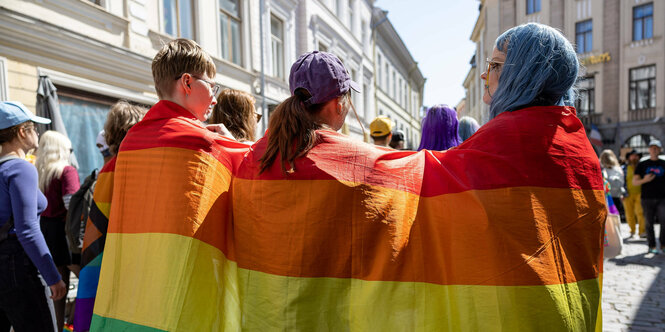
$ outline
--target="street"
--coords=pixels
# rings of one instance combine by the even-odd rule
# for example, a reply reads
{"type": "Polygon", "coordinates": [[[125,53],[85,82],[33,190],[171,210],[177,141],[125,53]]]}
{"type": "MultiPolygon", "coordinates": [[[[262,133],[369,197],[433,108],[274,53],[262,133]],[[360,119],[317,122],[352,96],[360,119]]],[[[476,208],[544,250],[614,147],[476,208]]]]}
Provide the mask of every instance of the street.
{"type": "MultiPolygon", "coordinates": [[[[613,259],[606,260],[604,266],[602,307],[603,311],[603,331],[665,331],[665,269],[665,254],[646,254],[647,250],[646,239],[632,238],[624,241],[624,246],[621,255],[613,259]]],[[[630,232],[627,224],[621,224],[622,237],[626,238],[630,232]]],[[[660,226],[656,225],[656,235],[660,226]]]]}

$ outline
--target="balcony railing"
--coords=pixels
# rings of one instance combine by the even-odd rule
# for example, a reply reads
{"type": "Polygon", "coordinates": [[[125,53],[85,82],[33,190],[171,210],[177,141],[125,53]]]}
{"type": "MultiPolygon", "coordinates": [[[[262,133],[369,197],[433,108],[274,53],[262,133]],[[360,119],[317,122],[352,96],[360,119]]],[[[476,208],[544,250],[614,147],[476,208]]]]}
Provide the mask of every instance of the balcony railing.
{"type": "Polygon", "coordinates": [[[600,124],[601,118],[602,118],[602,114],[598,113],[589,113],[585,114],[578,114],[578,116],[583,124],[586,126],[590,126],[592,124],[600,124]]]}
{"type": "Polygon", "coordinates": [[[631,121],[638,121],[651,120],[655,118],[656,116],[656,109],[654,108],[646,108],[648,109],[629,110],[628,113],[628,120],[631,121]]]}

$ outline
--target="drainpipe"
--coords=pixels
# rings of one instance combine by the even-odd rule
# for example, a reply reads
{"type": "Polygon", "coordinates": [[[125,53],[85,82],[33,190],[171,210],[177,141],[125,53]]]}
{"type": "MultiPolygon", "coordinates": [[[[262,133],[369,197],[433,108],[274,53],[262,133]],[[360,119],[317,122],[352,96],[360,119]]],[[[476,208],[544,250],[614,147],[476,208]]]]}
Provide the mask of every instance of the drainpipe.
{"type": "Polygon", "coordinates": [[[267,103],[265,93],[265,74],[264,37],[264,20],[265,4],[265,0],[260,0],[260,12],[259,16],[260,30],[260,51],[261,73],[260,79],[261,85],[262,111],[262,123],[264,134],[267,129],[267,124],[268,114],[267,103]]]}

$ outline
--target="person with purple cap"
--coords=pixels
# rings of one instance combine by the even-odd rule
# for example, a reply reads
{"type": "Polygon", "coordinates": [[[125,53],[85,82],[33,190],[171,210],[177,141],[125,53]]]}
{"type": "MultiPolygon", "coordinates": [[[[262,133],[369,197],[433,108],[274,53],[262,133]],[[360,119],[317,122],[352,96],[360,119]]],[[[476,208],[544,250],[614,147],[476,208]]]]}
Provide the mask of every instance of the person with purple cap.
{"type": "Polygon", "coordinates": [[[47,203],[46,197],[38,190],[38,177],[36,168],[25,159],[27,152],[37,148],[39,138],[34,123],[46,124],[51,123],[49,119],[36,116],[29,112],[22,103],[14,102],[0,102],[0,143],[2,147],[0,154],[0,178],[3,188],[0,192],[0,331],[9,331],[11,326],[17,331],[55,331],[55,318],[52,301],[62,298],[66,293],[67,289],[57,269],[40,228],[39,215],[45,210],[47,203]],[[47,298],[44,280],[50,289],[51,296],[47,298]]]}
{"type": "Polygon", "coordinates": [[[293,65],[290,72],[289,85],[292,96],[280,104],[275,110],[271,117],[268,127],[268,140],[265,152],[261,159],[260,171],[264,172],[279,158],[279,163],[282,171],[291,173],[295,171],[294,163],[297,158],[303,156],[317,144],[317,130],[328,130],[337,131],[341,129],[349,110],[353,107],[351,99],[351,90],[360,92],[359,85],[353,81],[342,63],[335,55],[325,52],[314,51],[301,55],[293,65]],[[287,148],[292,145],[296,148],[287,148]]]}

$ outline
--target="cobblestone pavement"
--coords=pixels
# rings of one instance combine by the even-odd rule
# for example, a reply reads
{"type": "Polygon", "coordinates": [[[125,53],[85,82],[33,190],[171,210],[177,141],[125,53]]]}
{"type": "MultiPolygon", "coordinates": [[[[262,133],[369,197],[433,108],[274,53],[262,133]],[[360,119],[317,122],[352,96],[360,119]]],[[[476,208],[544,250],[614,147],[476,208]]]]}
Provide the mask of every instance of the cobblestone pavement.
{"type": "MultiPolygon", "coordinates": [[[[605,260],[604,268],[602,305],[603,313],[603,331],[665,331],[665,254],[647,254],[646,239],[633,238],[624,240],[622,254],[613,259],[605,260]]],[[[621,224],[622,237],[627,238],[630,230],[626,224],[621,224]]],[[[658,225],[656,225],[656,234],[658,234],[658,225]]]]}

